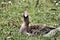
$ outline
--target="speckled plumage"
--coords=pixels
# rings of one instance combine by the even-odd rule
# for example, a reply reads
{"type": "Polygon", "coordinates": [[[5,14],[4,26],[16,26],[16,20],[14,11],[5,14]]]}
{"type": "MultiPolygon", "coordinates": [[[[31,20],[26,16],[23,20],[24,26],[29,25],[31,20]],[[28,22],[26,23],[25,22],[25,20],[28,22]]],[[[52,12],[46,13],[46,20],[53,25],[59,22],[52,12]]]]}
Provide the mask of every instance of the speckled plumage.
{"type": "Polygon", "coordinates": [[[23,22],[21,27],[20,28],[20,32],[24,34],[31,35],[40,35],[41,34],[45,37],[50,37],[50,35],[53,36],[55,35],[57,31],[60,31],[60,27],[58,28],[54,28],[46,26],[40,25],[35,25],[29,26],[29,19],[28,12],[26,10],[23,15],[23,22]]]}

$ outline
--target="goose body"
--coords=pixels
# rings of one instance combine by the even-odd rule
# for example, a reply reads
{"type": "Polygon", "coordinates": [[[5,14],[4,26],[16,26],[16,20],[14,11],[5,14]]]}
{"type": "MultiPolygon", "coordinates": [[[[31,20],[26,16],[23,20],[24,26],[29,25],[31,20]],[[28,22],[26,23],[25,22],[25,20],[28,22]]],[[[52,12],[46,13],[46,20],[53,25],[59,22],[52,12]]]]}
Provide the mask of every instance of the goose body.
{"type": "Polygon", "coordinates": [[[40,25],[35,25],[29,26],[29,19],[28,12],[26,10],[23,15],[23,22],[21,27],[20,28],[20,32],[24,34],[31,35],[40,35],[41,34],[45,37],[46,35],[46,37],[50,35],[52,35],[50,34],[54,32],[53,36],[54,35],[55,35],[57,31],[60,31],[60,28],[54,28],[46,26],[40,25]]]}
{"type": "Polygon", "coordinates": [[[31,34],[38,35],[42,34],[46,34],[52,30],[56,28],[53,28],[41,25],[32,25],[34,26],[30,26],[27,32],[31,34]]]}

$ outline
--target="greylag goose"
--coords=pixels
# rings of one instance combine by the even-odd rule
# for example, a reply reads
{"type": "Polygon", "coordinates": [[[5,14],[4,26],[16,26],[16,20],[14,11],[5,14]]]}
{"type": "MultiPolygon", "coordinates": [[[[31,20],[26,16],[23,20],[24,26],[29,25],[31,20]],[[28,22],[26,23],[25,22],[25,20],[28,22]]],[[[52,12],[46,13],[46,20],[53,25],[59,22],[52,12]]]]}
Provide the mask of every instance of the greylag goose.
{"type": "Polygon", "coordinates": [[[24,11],[23,16],[23,22],[21,26],[19,31],[23,34],[32,35],[40,35],[41,34],[45,37],[50,37],[54,36],[57,32],[58,31],[60,31],[60,27],[56,28],[49,27],[47,26],[39,25],[35,25],[29,26],[29,16],[27,11],[24,11]]]}

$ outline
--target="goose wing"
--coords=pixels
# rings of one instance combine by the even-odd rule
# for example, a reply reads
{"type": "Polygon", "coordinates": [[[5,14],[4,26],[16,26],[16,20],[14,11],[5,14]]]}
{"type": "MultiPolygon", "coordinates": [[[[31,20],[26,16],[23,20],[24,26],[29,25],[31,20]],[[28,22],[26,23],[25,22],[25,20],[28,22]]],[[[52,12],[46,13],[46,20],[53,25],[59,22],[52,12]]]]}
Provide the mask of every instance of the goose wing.
{"type": "Polygon", "coordinates": [[[39,25],[34,25],[29,27],[27,32],[33,34],[37,34],[35,35],[40,34],[45,34],[49,32],[54,29],[56,28],[54,28],[45,26],[39,25]]]}

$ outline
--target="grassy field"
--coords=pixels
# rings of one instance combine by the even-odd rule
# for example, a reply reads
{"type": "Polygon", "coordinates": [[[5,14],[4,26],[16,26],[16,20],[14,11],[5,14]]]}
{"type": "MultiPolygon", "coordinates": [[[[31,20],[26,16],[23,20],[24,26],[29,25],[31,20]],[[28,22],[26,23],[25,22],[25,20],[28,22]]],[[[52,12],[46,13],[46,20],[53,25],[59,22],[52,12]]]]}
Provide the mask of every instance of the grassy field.
{"type": "MultiPolygon", "coordinates": [[[[0,40],[54,40],[53,36],[52,38],[45,38],[41,36],[32,36],[22,35],[19,33],[19,29],[22,23],[22,19],[21,21],[22,17],[22,14],[26,9],[29,13],[30,25],[39,24],[46,25],[52,27],[59,27],[60,25],[60,6],[59,5],[57,6],[53,3],[48,0],[40,0],[38,5],[37,6],[36,8],[36,1],[38,0],[24,0],[26,1],[23,0],[19,2],[15,0],[16,1],[13,0],[12,3],[12,5],[8,5],[8,4],[4,7],[2,8],[0,4],[0,40]]],[[[56,38],[58,40],[60,40],[60,32],[58,32],[56,38]]],[[[1,5],[1,0],[0,3],[1,5]]],[[[6,2],[7,2],[7,1],[6,0],[6,2]]]]}

